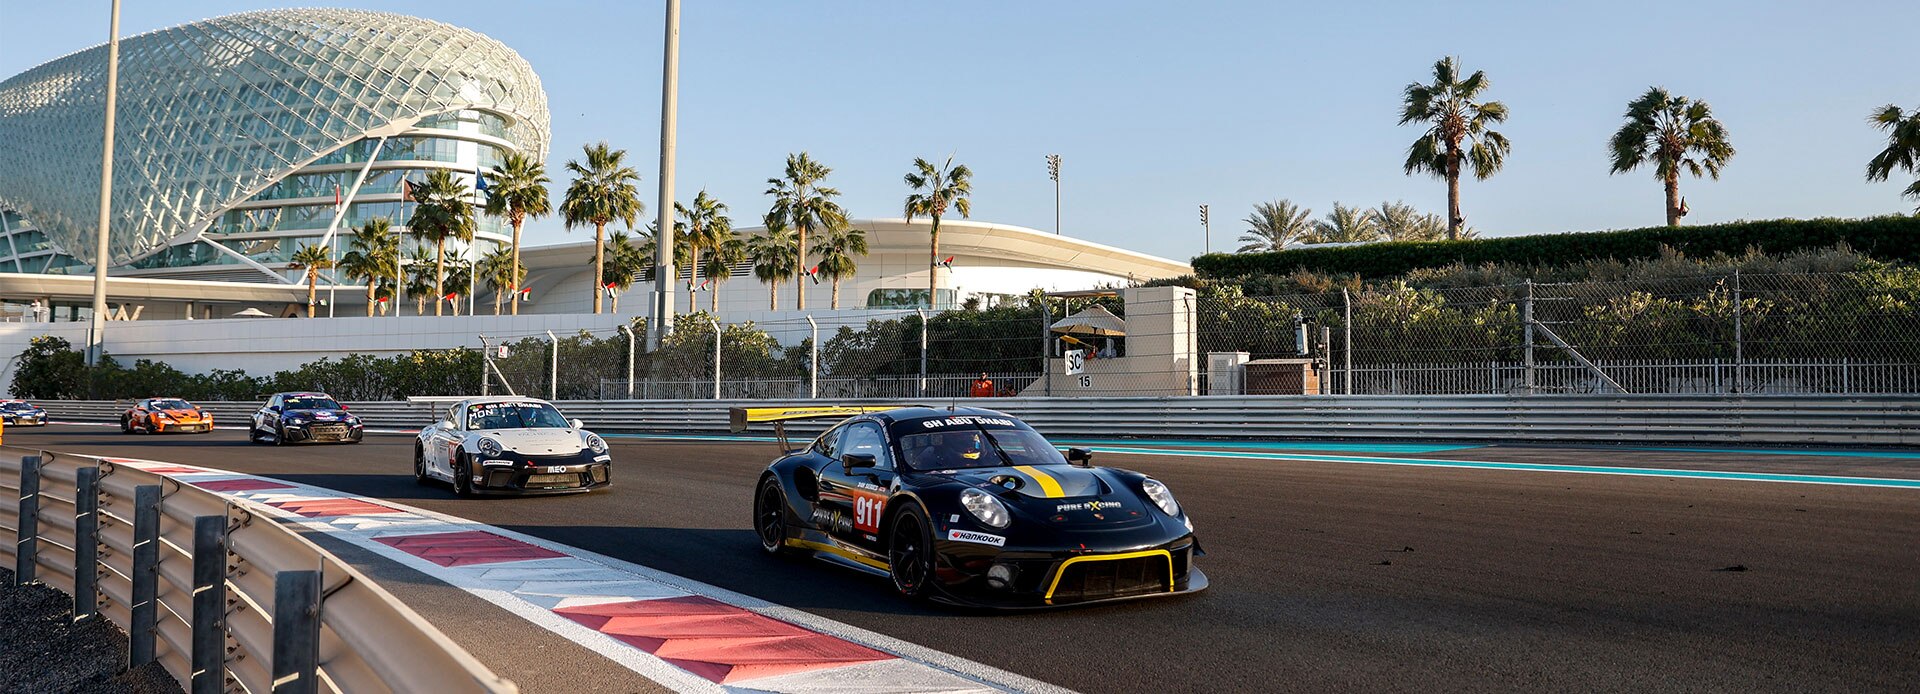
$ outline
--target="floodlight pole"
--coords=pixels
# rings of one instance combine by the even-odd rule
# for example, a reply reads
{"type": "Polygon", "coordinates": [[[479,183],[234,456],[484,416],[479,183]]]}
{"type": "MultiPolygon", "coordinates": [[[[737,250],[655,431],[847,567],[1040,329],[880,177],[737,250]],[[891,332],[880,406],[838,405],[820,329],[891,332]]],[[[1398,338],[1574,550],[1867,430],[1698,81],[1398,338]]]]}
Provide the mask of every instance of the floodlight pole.
{"type": "Polygon", "coordinates": [[[1059,154],[1050,154],[1046,156],[1050,177],[1054,183],[1056,198],[1055,202],[1056,214],[1056,236],[1061,234],[1060,210],[1061,206],[1060,188],[1060,170],[1062,158],[1059,154]]]}
{"type": "Polygon", "coordinates": [[[104,333],[107,309],[106,298],[107,273],[110,260],[109,239],[114,150],[119,34],[120,0],[111,0],[110,35],[105,94],[102,162],[98,222],[94,263],[94,277],[92,309],[86,363],[90,366],[99,365],[104,352],[104,333]]]}
{"type": "Polygon", "coordinates": [[[674,264],[674,171],[677,117],[677,89],[679,54],[679,0],[667,0],[666,5],[661,126],[661,141],[658,210],[658,219],[656,228],[655,291],[653,318],[656,329],[648,331],[649,351],[657,349],[660,339],[672,329],[677,274],[674,264]]]}

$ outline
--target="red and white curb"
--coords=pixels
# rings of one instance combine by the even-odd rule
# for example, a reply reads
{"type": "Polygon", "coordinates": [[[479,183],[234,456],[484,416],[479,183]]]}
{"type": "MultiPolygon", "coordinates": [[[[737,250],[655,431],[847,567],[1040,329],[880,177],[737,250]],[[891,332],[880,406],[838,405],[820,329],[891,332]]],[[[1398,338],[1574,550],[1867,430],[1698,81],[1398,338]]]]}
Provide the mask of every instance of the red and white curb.
{"type": "Polygon", "coordinates": [[[488,525],[394,503],[281,480],[195,466],[108,457],[113,462],[164,475],[218,494],[261,503],[282,521],[308,528],[361,547],[473,594],[677,691],[722,692],[1066,692],[1062,688],[797,610],[635,564],[488,525]]]}

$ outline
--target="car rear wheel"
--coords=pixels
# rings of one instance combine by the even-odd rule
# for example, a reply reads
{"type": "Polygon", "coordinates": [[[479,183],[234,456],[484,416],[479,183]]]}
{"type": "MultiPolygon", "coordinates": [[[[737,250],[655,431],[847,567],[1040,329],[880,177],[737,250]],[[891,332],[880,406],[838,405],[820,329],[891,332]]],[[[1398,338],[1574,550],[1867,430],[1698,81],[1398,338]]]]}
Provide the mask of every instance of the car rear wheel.
{"type": "Polygon", "coordinates": [[[414,475],[416,483],[423,486],[430,484],[431,480],[428,476],[426,470],[426,466],[422,447],[417,443],[414,449],[414,475]]]}
{"type": "Polygon", "coordinates": [[[754,508],[754,526],[762,548],[766,553],[778,556],[792,555],[792,550],[786,546],[788,532],[786,503],[781,485],[776,477],[770,475],[764,478],[756,493],[754,508]]]}
{"type": "Polygon", "coordinates": [[[933,574],[935,551],[925,514],[915,505],[908,505],[893,522],[888,548],[889,570],[896,590],[905,597],[919,599],[928,597],[933,574]]]}

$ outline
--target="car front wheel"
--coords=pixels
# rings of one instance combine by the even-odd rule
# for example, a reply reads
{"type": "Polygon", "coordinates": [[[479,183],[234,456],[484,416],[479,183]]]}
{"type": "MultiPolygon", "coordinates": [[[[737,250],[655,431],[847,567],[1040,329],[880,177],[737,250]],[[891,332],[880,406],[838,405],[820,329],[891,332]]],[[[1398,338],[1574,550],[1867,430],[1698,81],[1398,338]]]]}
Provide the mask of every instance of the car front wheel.
{"type": "Polygon", "coordinates": [[[454,486],[456,495],[462,497],[474,497],[469,464],[463,451],[456,458],[452,468],[454,479],[454,486]]]}
{"type": "Polygon", "coordinates": [[[414,451],[414,474],[416,483],[420,485],[428,485],[431,481],[427,474],[423,451],[420,445],[416,444],[414,451]]]}
{"type": "Polygon", "coordinates": [[[930,530],[930,524],[918,506],[909,504],[893,522],[888,549],[889,571],[896,589],[903,596],[914,599],[925,598],[931,593],[930,585],[934,574],[935,551],[930,530]]]}

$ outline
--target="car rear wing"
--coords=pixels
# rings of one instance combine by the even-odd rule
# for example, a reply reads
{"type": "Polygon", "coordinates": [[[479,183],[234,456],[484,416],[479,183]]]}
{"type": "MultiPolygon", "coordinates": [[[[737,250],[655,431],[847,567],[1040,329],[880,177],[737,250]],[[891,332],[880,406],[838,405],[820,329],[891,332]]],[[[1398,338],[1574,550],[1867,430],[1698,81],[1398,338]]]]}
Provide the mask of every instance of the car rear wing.
{"type": "Polygon", "coordinates": [[[916,406],[917,405],[886,405],[774,407],[757,408],[747,407],[729,407],[729,427],[731,432],[737,434],[746,431],[750,424],[772,422],[783,453],[792,450],[786,434],[784,423],[789,421],[813,419],[850,417],[861,414],[916,406]]]}

